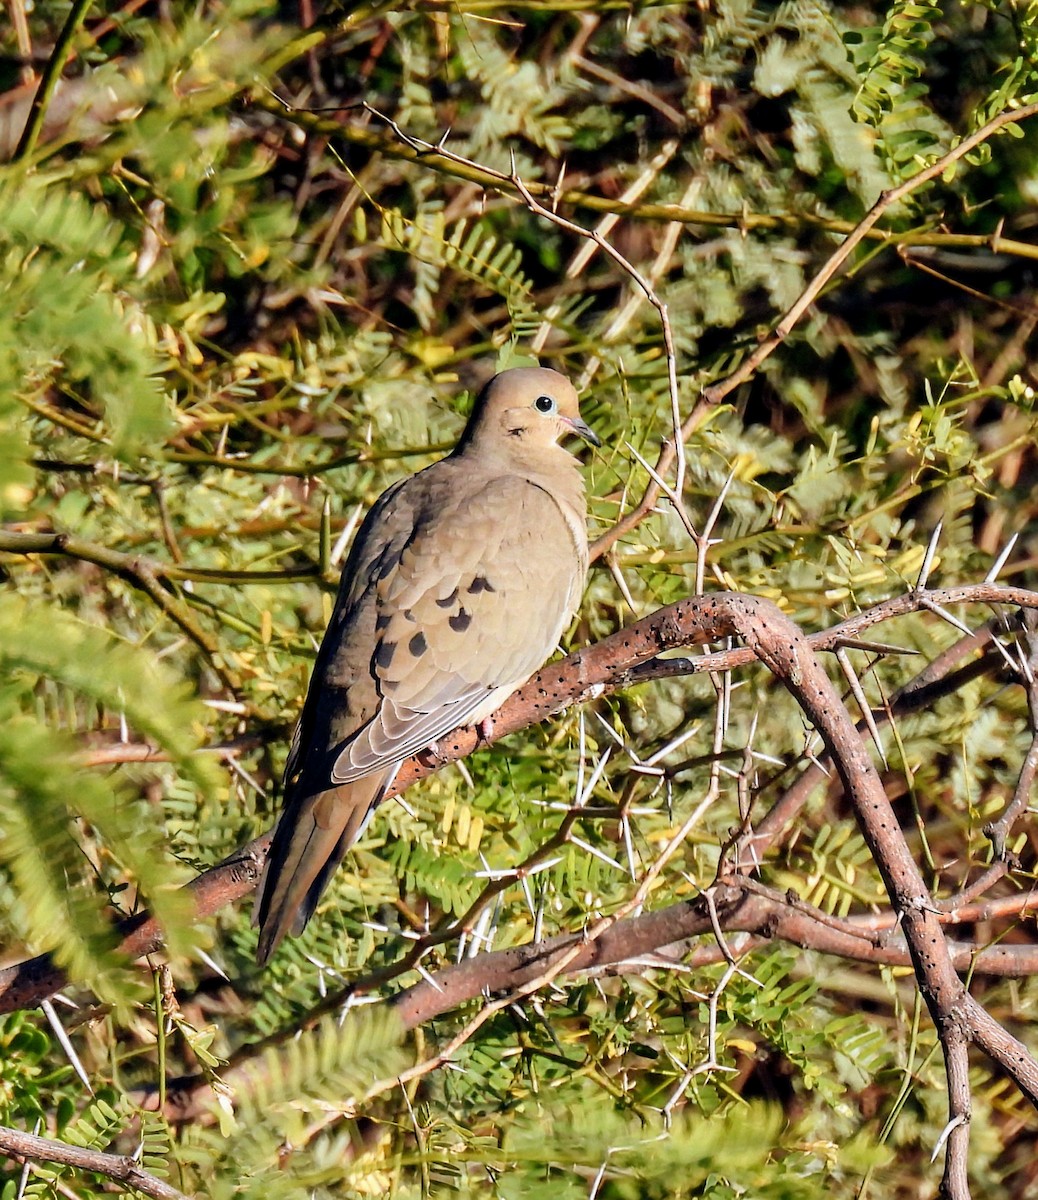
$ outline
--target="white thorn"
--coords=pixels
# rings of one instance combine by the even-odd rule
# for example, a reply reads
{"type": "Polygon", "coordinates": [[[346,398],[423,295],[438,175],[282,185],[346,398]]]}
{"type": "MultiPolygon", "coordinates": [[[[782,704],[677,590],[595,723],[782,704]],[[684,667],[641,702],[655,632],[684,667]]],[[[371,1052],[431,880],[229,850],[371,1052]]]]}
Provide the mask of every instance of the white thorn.
{"type": "Polygon", "coordinates": [[[994,583],[1015,546],[1019,535],[1015,532],[995,561],[984,580],[985,583],[994,583]]]}
{"type": "Polygon", "coordinates": [[[938,1138],[931,1156],[931,1164],[935,1161],[954,1129],[967,1123],[968,1119],[964,1114],[959,1114],[954,1117],[946,1124],[938,1138]]]}
{"type": "Polygon", "coordinates": [[[943,528],[943,521],[938,521],[930,539],[923,561],[915,587],[916,592],[920,592],[925,589],[943,528]]]}

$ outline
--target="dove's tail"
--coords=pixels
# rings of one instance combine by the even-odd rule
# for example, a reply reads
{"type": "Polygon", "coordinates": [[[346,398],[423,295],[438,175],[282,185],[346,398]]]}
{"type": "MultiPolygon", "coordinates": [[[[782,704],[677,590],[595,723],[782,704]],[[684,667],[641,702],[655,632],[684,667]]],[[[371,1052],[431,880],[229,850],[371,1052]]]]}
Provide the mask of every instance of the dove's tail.
{"type": "Polygon", "coordinates": [[[312,914],[329,879],[347,851],[359,837],[390,780],[380,773],[299,799],[289,795],[275,831],[259,886],[252,921],[261,928],[257,949],[257,962],[264,964],[288,932],[301,933],[312,914]]]}

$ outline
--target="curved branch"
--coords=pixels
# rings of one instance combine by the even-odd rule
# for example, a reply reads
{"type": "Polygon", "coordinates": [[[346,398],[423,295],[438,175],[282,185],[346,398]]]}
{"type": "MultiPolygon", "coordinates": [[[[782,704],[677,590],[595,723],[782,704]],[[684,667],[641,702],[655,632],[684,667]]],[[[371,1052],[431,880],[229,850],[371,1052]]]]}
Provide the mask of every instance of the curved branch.
{"type": "MultiPolygon", "coordinates": [[[[410,1030],[488,994],[511,996],[535,982],[561,953],[577,950],[561,974],[644,972],[647,968],[704,967],[725,959],[715,939],[695,947],[692,939],[712,933],[708,904],[701,897],[623,919],[592,940],[580,934],[566,934],[482,954],[431,974],[387,1000],[410,1030]]],[[[856,962],[902,967],[911,966],[911,958],[896,916],[891,912],[839,919],[741,876],[726,878],[713,888],[715,912],[722,932],[746,937],[738,948],[740,956],[755,946],[780,940],[801,949],[856,962]]],[[[997,944],[981,948],[962,940],[948,942],[956,970],[977,975],[1024,977],[1038,973],[1038,946],[997,944]]],[[[301,1021],[239,1050],[221,1073],[222,1081],[232,1087],[236,1072],[248,1062],[250,1073],[256,1072],[262,1051],[290,1039],[328,1012],[340,1011],[348,1001],[373,992],[379,982],[372,976],[327,997],[301,1021]]],[[[180,1081],[169,1093],[167,1116],[174,1121],[198,1120],[209,1107],[210,1080],[201,1075],[180,1081]]],[[[961,910],[954,919],[969,922],[1000,916],[1021,916],[1038,911],[1038,892],[961,910]]],[[[157,1088],[136,1097],[145,1108],[158,1104],[157,1088]]]]}
{"type": "Polygon", "coordinates": [[[321,577],[320,566],[266,570],[260,569],[239,570],[183,566],[138,554],[119,551],[64,533],[23,533],[0,530],[0,552],[23,556],[33,554],[64,556],[99,566],[148,592],[150,581],[166,580],[217,583],[236,585],[258,583],[293,583],[321,577]]]}
{"type": "MultiPolygon", "coordinates": [[[[703,644],[731,632],[722,618],[733,605],[760,603],[735,593],[718,593],[684,600],[661,609],[630,627],[546,667],[515,693],[495,716],[491,742],[530,726],[565,708],[638,683],[637,668],[667,650],[703,644]]],[[[993,582],[909,593],[883,603],[836,626],[805,639],[805,645],[824,650],[880,620],[925,608],[927,601],[943,606],[965,602],[1038,608],[1038,593],[993,582]]],[[[269,831],[188,883],[198,920],[251,893],[258,881],[271,835],[269,831]]],[[[34,1005],[66,986],[67,979],[46,954],[0,970],[0,1014],[34,1005]]],[[[448,763],[467,757],[480,745],[480,734],[465,726],[440,742],[437,762],[416,756],[403,764],[387,799],[448,763]]],[[[119,924],[123,953],[133,958],[153,951],[162,944],[161,930],[156,920],[145,914],[119,924]]],[[[755,659],[752,650],[739,650],[686,660],[687,674],[723,669],[755,659]]]]}
{"type": "MultiPolygon", "coordinates": [[[[387,125],[393,136],[389,138],[366,126],[354,125],[295,108],[271,94],[257,91],[252,98],[256,106],[281,115],[303,128],[410,161],[520,199],[530,210],[590,239],[620,262],[624,270],[643,288],[660,313],[667,350],[669,386],[676,397],[676,373],[666,308],[634,267],[594,231],[581,228],[557,214],[560,205],[664,221],[745,229],[785,227],[792,220],[786,216],[705,213],[673,205],[622,204],[573,189],[559,190],[549,185],[522,181],[515,172],[498,171],[447,149],[446,135],[436,144],[408,134],[391,118],[364,102],[358,106],[387,125]]],[[[675,436],[664,441],[649,481],[636,505],[595,540],[589,553],[593,562],[606,553],[619,539],[639,525],[659,500],[663,490],[657,480],[674,468],[680,495],[686,441],[714,407],[755,374],[764,361],[782,344],[861,242],[871,239],[891,245],[918,244],[919,235],[877,229],[878,222],[896,203],[931,181],[1007,125],[1016,125],[1038,114],[1037,102],[1004,110],[899,186],[884,191],[858,223],[828,223],[802,217],[792,219],[797,227],[808,221],[847,235],[771,331],[732,373],[704,388],[684,423],[674,409],[675,436]]],[[[1015,252],[1031,257],[1038,256],[1035,247],[1017,242],[1015,252]]],[[[1005,250],[1008,243],[999,237],[998,248],[1005,250]]]]}
{"type": "MultiPolygon", "coordinates": [[[[681,429],[682,453],[684,444],[708,413],[743,383],[752,378],[763,363],[787,338],[861,242],[873,234],[880,219],[891,207],[922,186],[941,175],[946,169],[1007,125],[1016,124],[1038,114],[1038,102],[1005,110],[897,187],[882,192],[874,204],[827,260],[771,331],[732,373],[705,387],[681,429]]],[[[644,493],[632,510],[596,539],[591,549],[592,561],[609,550],[616,541],[639,524],[659,500],[661,489],[655,479],[651,479],[644,493]]],[[[664,476],[677,458],[677,444],[665,441],[655,465],[655,475],[664,476]]],[[[883,232],[881,240],[891,241],[891,234],[883,232]]]]}
{"type": "MultiPolygon", "coordinates": [[[[714,902],[721,928],[725,934],[744,933],[769,941],[781,940],[802,949],[859,962],[901,967],[911,965],[909,951],[895,915],[886,912],[875,924],[873,918],[837,920],[811,906],[740,877],[730,877],[714,887],[714,902]]],[[[390,1002],[409,1030],[484,993],[510,992],[526,984],[558,950],[582,940],[580,934],[564,934],[543,941],[485,953],[437,972],[395,995],[390,1002]]],[[[712,932],[708,905],[698,897],[617,923],[594,942],[588,942],[567,969],[567,974],[623,967],[624,963],[666,951],[667,959],[685,960],[690,939],[712,932]]],[[[1027,946],[978,948],[966,942],[951,942],[952,960],[957,970],[1000,976],[1028,976],[1038,967],[1038,948],[1027,946]]],[[[1038,911],[1038,893],[1023,898],[1016,915],[1038,911]]],[[[702,957],[712,962],[724,957],[713,943],[702,957]]],[[[340,994],[331,1008],[341,1007],[345,996],[340,994]]]]}
{"type": "Polygon", "coordinates": [[[830,257],[775,327],[771,335],[762,341],[734,373],[703,390],[703,401],[714,406],[752,376],[767,357],[786,339],[828,282],[835,276],[857,246],[869,235],[885,212],[922,186],[943,174],[947,168],[989,139],[1005,126],[1017,124],[1038,114],[1038,102],[1004,110],[917,173],[897,186],[884,191],[846,239],[830,257]]]}

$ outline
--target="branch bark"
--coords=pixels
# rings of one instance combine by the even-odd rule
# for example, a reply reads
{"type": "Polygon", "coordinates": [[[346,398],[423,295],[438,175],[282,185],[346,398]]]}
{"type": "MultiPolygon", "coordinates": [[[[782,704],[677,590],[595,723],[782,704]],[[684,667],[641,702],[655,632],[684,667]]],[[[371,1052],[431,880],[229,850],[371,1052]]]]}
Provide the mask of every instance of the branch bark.
{"type": "MultiPolygon", "coordinates": [[[[667,650],[735,636],[743,641],[746,655],[761,661],[789,690],[823,740],[885,884],[922,995],[936,1027],[946,1059],[950,1112],[943,1192],[954,1200],[968,1197],[965,1170],[970,1115],[968,1088],[963,1088],[967,1046],[973,1042],[1000,1064],[1033,1103],[1038,1103],[1038,1066],[1024,1045],[992,1018],[967,992],[955,970],[958,963],[942,926],[943,915],[930,895],[859,733],[806,636],[770,601],[736,593],[720,593],[683,600],[541,672],[502,709],[495,723],[495,738],[525,727],[570,703],[591,699],[637,679],[637,668],[667,650]]],[[[507,953],[521,995],[557,974],[600,964],[613,939],[628,937],[633,927],[627,909],[641,903],[648,876],[631,904],[615,917],[601,919],[589,932],[551,946],[526,946],[507,953]]],[[[209,912],[252,888],[261,870],[264,839],[260,839],[217,871],[204,874],[191,884],[200,913],[209,912]]],[[[887,615],[915,607],[936,611],[963,600],[1038,608],[1038,594],[1005,585],[986,583],[914,593],[877,607],[887,615]]],[[[0,1007],[9,1008],[61,981],[51,965],[36,959],[0,975],[0,1007]]],[[[412,759],[402,768],[395,786],[399,791],[443,764],[465,756],[477,746],[476,730],[462,729],[444,743],[438,763],[412,759]]],[[[158,944],[159,931],[148,917],[125,929],[125,951],[141,954],[158,944]]],[[[875,609],[813,639],[819,649],[837,644],[875,619],[875,609]]],[[[452,980],[465,992],[470,971],[486,985],[483,955],[458,969],[452,980]]],[[[838,935],[859,940],[828,918],[824,923],[830,943],[838,935]]],[[[688,671],[711,669],[711,660],[729,655],[690,660],[688,671]]],[[[674,919],[668,910],[645,919],[650,924],[674,919]]],[[[773,912],[764,931],[771,935],[781,917],[773,912]]],[[[705,931],[704,917],[696,912],[693,931],[705,931]]],[[[411,989],[410,1004],[422,993],[411,989]]],[[[710,897],[716,914],[718,896],[710,897]]],[[[421,1063],[411,1074],[424,1073],[421,1063]]]]}
{"type": "MultiPolygon", "coordinates": [[[[545,667],[508,701],[495,716],[492,742],[526,728],[567,707],[611,693],[653,676],[656,656],[665,651],[702,644],[725,634],[718,629],[717,614],[734,601],[753,599],[733,594],[720,593],[682,600],[597,643],[545,667]]],[[[1038,593],[993,582],[906,593],[804,639],[815,650],[827,650],[872,628],[881,621],[925,608],[928,601],[944,607],[960,603],[1004,605],[1019,608],[1038,608],[1038,593]]],[[[197,919],[204,919],[251,892],[258,881],[271,835],[269,831],[195,878],[189,885],[197,919]]],[[[63,988],[68,981],[47,954],[0,969],[0,1014],[33,1006],[63,988]]],[[[389,796],[395,795],[446,764],[467,757],[479,746],[479,734],[463,727],[440,743],[440,757],[435,764],[417,756],[404,763],[389,796]]],[[[157,950],[162,944],[161,930],[154,919],[143,913],[120,924],[122,953],[134,958],[157,950]]],[[[668,660],[668,674],[678,669],[687,674],[726,670],[754,661],[754,652],[748,647],[680,661],[680,669],[668,660]]],[[[782,824],[776,821],[771,837],[778,837],[782,824]]]]}
{"type": "Polygon", "coordinates": [[[18,1160],[42,1161],[62,1164],[101,1175],[124,1184],[156,1200],[188,1200],[187,1196],[162,1180],[144,1171],[133,1157],[86,1149],[0,1125],[0,1153],[18,1160]]]}

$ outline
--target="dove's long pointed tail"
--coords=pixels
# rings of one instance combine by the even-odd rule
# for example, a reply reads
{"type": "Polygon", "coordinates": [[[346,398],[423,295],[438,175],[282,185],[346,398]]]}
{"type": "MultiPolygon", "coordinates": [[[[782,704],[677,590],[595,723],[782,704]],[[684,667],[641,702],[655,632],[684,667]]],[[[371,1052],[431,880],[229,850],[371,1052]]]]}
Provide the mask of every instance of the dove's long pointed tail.
{"type": "Polygon", "coordinates": [[[349,848],[359,837],[373,808],[390,781],[381,773],[299,799],[289,796],[277,826],[258,889],[252,923],[260,927],[256,961],[265,963],[287,933],[300,934],[311,916],[329,878],[349,848]]]}

